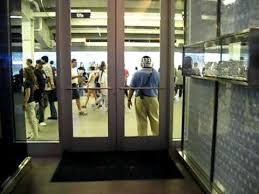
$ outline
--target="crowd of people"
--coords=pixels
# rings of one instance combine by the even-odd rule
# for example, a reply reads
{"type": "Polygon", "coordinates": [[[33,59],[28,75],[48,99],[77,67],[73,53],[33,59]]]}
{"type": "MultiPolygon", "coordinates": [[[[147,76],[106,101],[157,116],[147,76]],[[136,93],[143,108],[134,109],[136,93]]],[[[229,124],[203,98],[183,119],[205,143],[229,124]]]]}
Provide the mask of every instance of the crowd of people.
{"type": "MultiPolygon", "coordinates": [[[[39,126],[46,126],[45,117],[45,110],[49,105],[50,111],[50,117],[47,119],[57,120],[57,110],[55,104],[57,100],[56,81],[57,73],[56,69],[53,65],[53,61],[49,61],[48,56],[44,56],[37,60],[35,66],[30,58],[26,60],[26,66],[22,72],[23,79],[24,97],[24,102],[23,106],[26,114],[27,119],[31,129],[27,136],[28,139],[37,139],[39,136],[39,126]]],[[[103,108],[104,112],[108,110],[108,90],[106,64],[102,61],[100,65],[94,64],[91,65],[87,71],[82,63],[77,67],[77,59],[71,59],[71,73],[72,95],[72,99],[75,99],[78,110],[80,116],[84,116],[88,113],[82,109],[87,107],[90,96],[93,96],[95,101],[92,105],[93,108],[103,108]],[[79,97],[86,96],[86,102],[82,105],[79,97]]]]}
{"type": "Polygon", "coordinates": [[[42,59],[36,60],[35,67],[31,59],[27,59],[26,62],[27,67],[23,68],[23,73],[24,101],[23,105],[29,125],[30,125],[31,129],[27,135],[27,139],[34,139],[38,138],[39,134],[39,126],[46,126],[45,119],[45,110],[49,103],[50,112],[51,116],[47,119],[57,120],[57,111],[55,106],[56,96],[56,69],[51,65],[47,56],[44,56],[40,58],[42,59]]]}
{"type": "MultiPolygon", "coordinates": [[[[47,125],[45,121],[45,110],[48,106],[50,110],[50,117],[47,119],[52,119],[57,120],[57,112],[55,104],[55,101],[57,101],[56,82],[57,73],[55,68],[51,64],[47,56],[43,56],[40,60],[36,60],[36,64],[34,67],[32,59],[27,59],[26,63],[27,67],[23,69],[23,74],[24,80],[23,84],[24,90],[24,109],[31,129],[31,133],[29,133],[28,138],[39,138],[39,126],[43,126],[47,125]]],[[[143,56],[141,62],[141,70],[136,70],[130,81],[130,85],[129,90],[125,90],[125,94],[128,100],[128,108],[131,108],[133,104],[132,100],[135,93],[134,106],[136,115],[138,135],[143,136],[147,135],[148,119],[153,135],[159,135],[159,112],[158,91],[160,79],[159,72],[155,70],[149,56],[143,56]]],[[[108,110],[108,91],[107,66],[104,61],[99,64],[101,65],[90,65],[87,71],[81,62],[78,68],[78,63],[76,59],[71,59],[71,75],[72,97],[75,100],[79,115],[83,116],[87,115],[87,111],[89,100],[92,96],[94,99],[94,104],[91,104],[91,108],[98,109],[108,110]],[[81,97],[85,96],[85,100],[83,104],[81,97]]],[[[175,73],[176,82],[175,93],[179,90],[180,91],[179,95],[181,98],[183,87],[182,89],[183,80],[181,66],[175,73]]],[[[125,86],[127,86],[129,74],[128,70],[124,69],[125,86]]]]}

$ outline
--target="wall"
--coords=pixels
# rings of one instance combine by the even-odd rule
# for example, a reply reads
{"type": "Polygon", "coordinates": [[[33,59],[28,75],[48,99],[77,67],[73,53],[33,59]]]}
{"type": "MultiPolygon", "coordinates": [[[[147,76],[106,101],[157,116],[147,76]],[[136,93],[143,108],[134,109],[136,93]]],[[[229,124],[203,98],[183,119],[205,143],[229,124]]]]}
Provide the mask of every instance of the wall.
{"type": "Polygon", "coordinates": [[[215,165],[215,172],[214,181],[225,193],[242,194],[240,193],[259,194],[259,113],[259,89],[248,88],[236,85],[226,84],[219,84],[219,97],[217,133],[215,165]]]}
{"type": "Polygon", "coordinates": [[[185,125],[184,146],[184,150],[197,164],[202,169],[209,180],[211,166],[210,162],[211,158],[213,125],[214,112],[215,92],[215,82],[208,81],[204,80],[194,79],[188,79],[188,89],[185,102],[186,106],[185,113],[185,125]]]}

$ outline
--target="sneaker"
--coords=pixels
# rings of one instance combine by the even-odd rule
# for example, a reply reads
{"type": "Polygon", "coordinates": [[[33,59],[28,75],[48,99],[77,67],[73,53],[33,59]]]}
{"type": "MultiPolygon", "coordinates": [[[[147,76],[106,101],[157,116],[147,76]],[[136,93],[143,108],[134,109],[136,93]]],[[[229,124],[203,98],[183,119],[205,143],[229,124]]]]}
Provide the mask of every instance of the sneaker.
{"type": "Polygon", "coordinates": [[[44,126],[48,125],[44,122],[39,123],[40,126],[44,126]]]}
{"type": "Polygon", "coordinates": [[[84,116],[88,115],[87,114],[86,112],[81,111],[80,110],[79,115],[84,116]]]}

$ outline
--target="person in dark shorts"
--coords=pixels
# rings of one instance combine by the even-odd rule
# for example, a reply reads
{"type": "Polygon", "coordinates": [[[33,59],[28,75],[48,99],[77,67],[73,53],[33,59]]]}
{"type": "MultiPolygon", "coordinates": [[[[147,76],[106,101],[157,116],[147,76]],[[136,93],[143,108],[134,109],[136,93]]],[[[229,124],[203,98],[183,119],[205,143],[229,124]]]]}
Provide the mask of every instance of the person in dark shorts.
{"type": "Polygon", "coordinates": [[[79,76],[76,68],[77,66],[77,61],[76,59],[72,59],[71,62],[71,70],[72,86],[72,99],[75,99],[76,100],[76,104],[79,111],[79,115],[87,115],[87,113],[83,111],[82,110],[81,105],[79,92],[77,87],[78,85],[78,78],[82,77],[80,75],[79,76]]]}

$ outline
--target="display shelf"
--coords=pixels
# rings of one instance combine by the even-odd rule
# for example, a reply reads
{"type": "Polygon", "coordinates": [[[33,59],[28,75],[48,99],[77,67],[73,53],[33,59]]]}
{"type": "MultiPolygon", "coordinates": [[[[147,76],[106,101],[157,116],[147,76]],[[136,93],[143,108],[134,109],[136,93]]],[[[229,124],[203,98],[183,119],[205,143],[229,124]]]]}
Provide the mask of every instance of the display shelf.
{"type": "Polygon", "coordinates": [[[259,85],[259,28],[250,28],[252,29],[245,30],[239,33],[225,35],[218,38],[214,40],[201,42],[192,45],[188,45],[184,46],[184,53],[183,74],[187,76],[199,76],[204,77],[200,79],[211,79],[215,78],[221,81],[229,82],[235,84],[246,86],[258,87],[259,85]],[[200,74],[195,72],[200,72],[200,74]]]}

